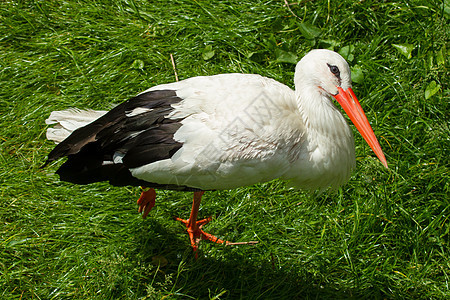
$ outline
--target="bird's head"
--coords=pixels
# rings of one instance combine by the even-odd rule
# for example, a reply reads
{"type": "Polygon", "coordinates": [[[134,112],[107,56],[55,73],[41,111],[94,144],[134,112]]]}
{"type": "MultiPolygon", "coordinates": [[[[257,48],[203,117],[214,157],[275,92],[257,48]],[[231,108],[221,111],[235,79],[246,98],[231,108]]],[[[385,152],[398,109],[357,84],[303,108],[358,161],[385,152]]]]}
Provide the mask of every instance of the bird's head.
{"type": "Polygon", "coordinates": [[[386,168],[387,164],[386,159],[377,139],[352,89],[351,72],[348,64],[343,57],[336,52],[324,49],[317,49],[311,51],[302,58],[298,63],[296,67],[294,82],[295,82],[296,90],[301,93],[320,93],[323,97],[316,98],[312,97],[309,99],[329,99],[332,97],[340,104],[360,133],[386,168]]]}
{"type": "Polygon", "coordinates": [[[295,78],[295,83],[297,87],[309,87],[319,89],[321,93],[330,96],[338,94],[338,88],[340,87],[345,90],[352,87],[350,67],[343,57],[336,52],[324,49],[317,49],[311,51],[302,58],[298,63],[296,67],[295,78]]]}

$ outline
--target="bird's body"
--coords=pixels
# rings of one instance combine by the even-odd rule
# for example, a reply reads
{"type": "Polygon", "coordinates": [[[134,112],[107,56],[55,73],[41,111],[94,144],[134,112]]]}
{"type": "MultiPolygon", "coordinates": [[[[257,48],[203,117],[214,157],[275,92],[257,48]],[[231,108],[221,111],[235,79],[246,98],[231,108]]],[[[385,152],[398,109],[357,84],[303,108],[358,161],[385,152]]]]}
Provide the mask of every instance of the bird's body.
{"type": "MultiPolygon", "coordinates": [[[[360,116],[359,108],[351,106],[358,102],[351,89],[350,70],[345,60],[336,53],[326,50],[314,50],[297,64],[295,79],[295,91],[275,80],[252,74],[226,74],[190,78],[182,81],[155,86],[107,112],[77,111],[54,112],[48,120],[48,124],[57,123],[59,127],[48,132],[48,138],[57,142],[68,135],[49,155],[47,163],[67,155],[68,159],[58,171],[62,180],[78,183],[87,183],[107,180],[116,185],[143,185],[149,187],[199,191],[236,188],[279,178],[289,181],[293,186],[312,190],[330,187],[336,188],[347,181],[355,164],[354,142],[351,130],[341,113],[332,102],[331,95],[347,110],[356,111],[357,117],[349,116],[355,123],[366,122],[360,116]]],[[[385,160],[378,143],[368,140],[362,131],[367,130],[358,128],[385,165],[385,160]]],[[[375,137],[370,129],[367,135],[375,137]]]]}

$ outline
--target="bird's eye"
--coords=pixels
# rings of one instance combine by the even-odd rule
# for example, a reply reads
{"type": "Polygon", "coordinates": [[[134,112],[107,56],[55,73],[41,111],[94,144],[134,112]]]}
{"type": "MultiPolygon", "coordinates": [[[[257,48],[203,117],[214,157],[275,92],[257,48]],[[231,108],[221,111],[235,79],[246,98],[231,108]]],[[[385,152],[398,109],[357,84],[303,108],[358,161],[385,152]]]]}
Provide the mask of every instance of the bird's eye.
{"type": "Polygon", "coordinates": [[[330,70],[335,76],[339,77],[340,75],[340,71],[338,67],[334,65],[328,65],[330,70]]]}

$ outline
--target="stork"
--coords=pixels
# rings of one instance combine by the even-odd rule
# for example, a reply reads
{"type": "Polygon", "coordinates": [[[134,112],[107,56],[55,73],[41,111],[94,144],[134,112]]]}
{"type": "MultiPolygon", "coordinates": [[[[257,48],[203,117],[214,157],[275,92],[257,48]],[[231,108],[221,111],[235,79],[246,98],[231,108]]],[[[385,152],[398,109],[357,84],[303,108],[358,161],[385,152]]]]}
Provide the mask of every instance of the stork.
{"type": "Polygon", "coordinates": [[[154,188],[194,192],[193,203],[189,219],[176,218],[186,225],[192,247],[196,252],[199,240],[204,239],[219,243],[227,242],[205,232],[202,228],[210,219],[197,220],[198,211],[204,191],[232,189],[280,178],[292,186],[308,190],[336,189],[348,180],[355,165],[355,150],[352,132],[340,110],[333,103],[333,98],[337,101],[385,167],[387,162],[375,135],[351,87],[351,72],[348,64],[340,55],[330,50],[318,49],[308,53],[296,65],[294,78],[295,90],[275,80],[254,74],[227,74],[194,77],[182,81],[154,86],[108,111],[99,111],[70,109],[63,111],[52,112],[46,123],[57,125],[47,130],[47,138],[59,143],[49,154],[46,164],[64,157],[68,158],[57,171],[61,180],[79,184],[107,181],[114,186],[146,186],[138,201],[139,210],[145,218],[155,204],[156,193],[154,188]]]}

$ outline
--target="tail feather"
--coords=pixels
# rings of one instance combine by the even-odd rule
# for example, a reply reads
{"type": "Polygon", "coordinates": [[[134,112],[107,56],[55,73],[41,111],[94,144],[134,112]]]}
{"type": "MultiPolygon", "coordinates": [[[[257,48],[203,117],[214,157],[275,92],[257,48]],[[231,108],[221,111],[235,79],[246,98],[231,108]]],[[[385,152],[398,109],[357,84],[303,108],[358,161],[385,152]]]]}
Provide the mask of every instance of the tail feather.
{"type": "Polygon", "coordinates": [[[107,111],[83,110],[72,108],[64,110],[60,111],[53,111],[45,122],[49,125],[55,125],[51,128],[48,128],[46,136],[48,140],[54,141],[57,144],[61,142],[71,134],[72,132],[81,127],[83,127],[97,119],[107,113],[107,111]]]}

